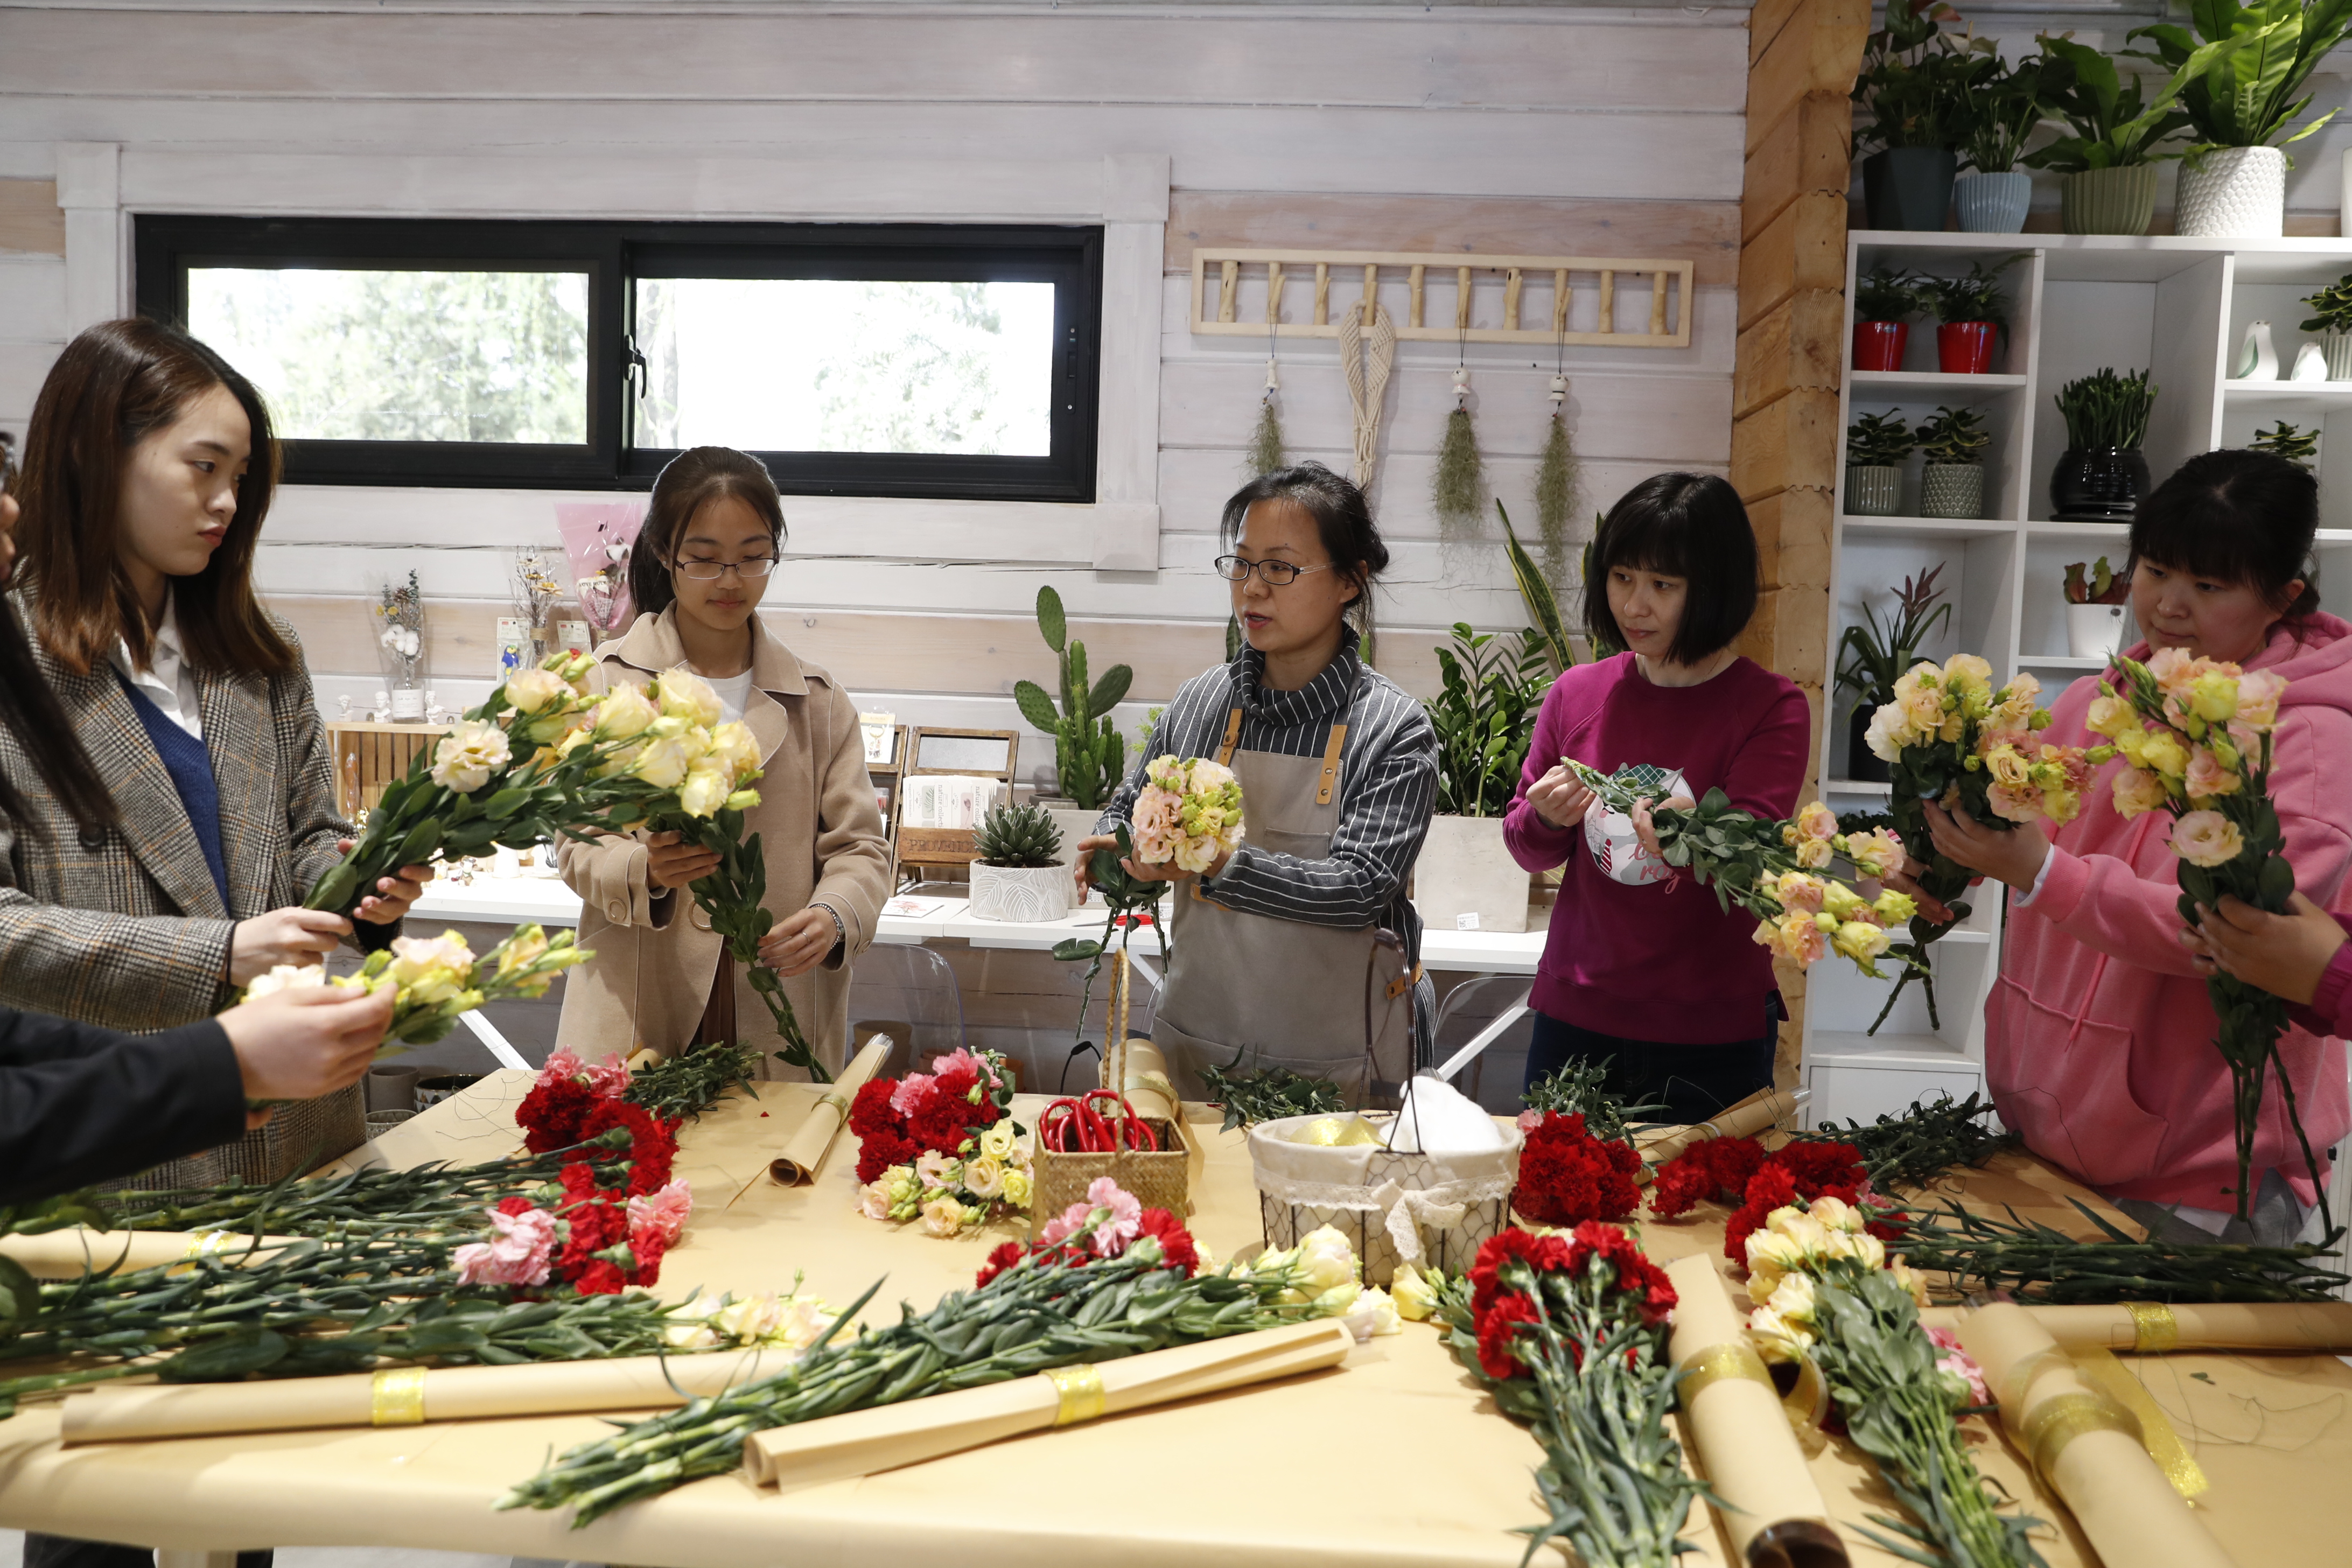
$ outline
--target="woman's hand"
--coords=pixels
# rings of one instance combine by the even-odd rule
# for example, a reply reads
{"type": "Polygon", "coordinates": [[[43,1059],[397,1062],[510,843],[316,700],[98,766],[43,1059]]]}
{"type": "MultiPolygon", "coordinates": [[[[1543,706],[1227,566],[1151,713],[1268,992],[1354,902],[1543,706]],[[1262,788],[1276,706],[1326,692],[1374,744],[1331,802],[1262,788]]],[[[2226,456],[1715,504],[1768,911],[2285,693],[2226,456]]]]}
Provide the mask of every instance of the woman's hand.
{"type": "Polygon", "coordinates": [[[1097,834],[1085,837],[1078,840],[1074,849],[1073,871],[1079,901],[1083,903],[1090,894],[1094,885],[1091,868],[1094,852],[1098,849],[1114,849],[1118,847],[1116,836],[1097,834]]]}
{"type": "Polygon", "coordinates": [[[811,971],[824,961],[842,937],[833,915],[823,906],[810,905],[779,923],[761,942],[759,951],[761,963],[788,979],[811,971]]]}
{"type": "Polygon", "coordinates": [[[684,887],[718,869],[721,858],[717,852],[681,843],[681,835],[674,831],[653,835],[646,840],[648,851],[647,878],[649,886],[657,892],[684,887]]]}
{"type": "Polygon", "coordinates": [[[289,906],[236,923],[232,933],[229,974],[231,983],[241,987],[281,964],[306,968],[317,964],[352,931],[348,921],[331,912],[289,906]]]}
{"type": "MultiPolygon", "coordinates": [[[[288,989],[228,1009],[217,1016],[236,1057],[245,1096],[249,1100],[309,1100],[346,1087],[366,1073],[391,1020],[395,995],[391,986],[368,994],[328,986],[288,989]]],[[[265,1123],[268,1110],[248,1111],[248,1129],[265,1123]]]]}
{"type": "Polygon", "coordinates": [[[2199,905],[2200,925],[2180,931],[2179,941],[2195,954],[2194,966],[2202,976],[2222,973],[2295,1004],[2310,1004],[2331,961],[2347,939],[2345,931],[2334,918],[2298,891],[2291,896],[2290,914],[2264,912],[2233,896],[2224,896],[2217,908],[2199,905]]]}
{"type": "MultiPolygon", "coordinates": [[[[1663,853],[1656,833],[1653,814],[1653,804],[1646,796],[1637,800],[1628,815],[1642,847],[1653,858],[1663,858],[1663,853]]],[[[1657,804],[1656,809],[1669,809],[1690,810],[1697,804],[1688,796],[1675,795],[1657,804]]]]}
{"type": "Polygon", "coordinates": [[[1583,820],[1598,799],[1564,763],[1553,767],[1528,788],[1526,799],[1541,821],[1557,830],[1564,830],[1583,820]]]}
{"type": "MultiPolygon", "coordinates": [[[[378,879],[376,892],[362,900],[352,912],[352,919],[377,924],[393,924],[404,919],[414,903],[422,896],[423,885],[433,879],[436,873],[431,865],[415,864],[400,867],[393,875],[378,879]]],[[[354,846],[354,839],[339,839],[338,848],[347,855],[354,846]]]]}
{"type": "Polygon", "coordinates": [[[2012,830],[1993,829],[1978,822],[1964,810],[1948,812],[1932,801],[1925,805],[1925,812],[1936,847],[1942,854],[1962,867],[2021,891],[2031,891],[2050,851],[2050,840],[2030,824],[2012,830]]]}
{"type": "Polygon", "coordinates": [[[1223,870],[1231,858],[1231,851],[1222,853],[1202,872],[1185,870],[1172,862],[1162,864],[1147,864],[1133,858],[1121,859],[1120,866],[1131,876],[1142,881],[1175,883],[1213,878],[1223,870]]]}

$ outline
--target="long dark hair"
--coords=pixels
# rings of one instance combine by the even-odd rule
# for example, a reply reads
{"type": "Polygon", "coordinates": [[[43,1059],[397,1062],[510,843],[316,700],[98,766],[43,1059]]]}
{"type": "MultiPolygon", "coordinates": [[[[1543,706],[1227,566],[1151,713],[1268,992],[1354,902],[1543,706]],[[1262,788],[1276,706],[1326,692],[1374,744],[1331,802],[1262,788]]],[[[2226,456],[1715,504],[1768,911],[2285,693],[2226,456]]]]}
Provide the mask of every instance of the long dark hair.
{"type": "Polygon", "coordinates": [[[664,468],[654,484],[646,517],[631,554],[628,571],[631,597],[642,614],[655,615],[675,603],[672,570],[678,534],[703,505],[714,500],[732,498],[748,503],[765,521],[772,542],[781,553],[786,531],[779,494],[770,474],[759,460],[733,448],[708,446],[687,449],[664,468]]]}
{"type": "Polygon", "coordinates": [[[2221,449],[2188,459],[2140,502],[2130,529],[2131,558],[2216,582],[2252,586],[2283,619],[2298,621],[2321,608],[2313,551],[2319,514],[2316,480],[2301,466],[2275,455],[2249,449],[2221,449]],[[2299,578],[2305,585],[2290,603],[2285,588],[2299,578]]]}
{"type": "Polygon", "coordinates": [[[1663,656],[1669,663],[1692,665],[1736,642],[1754,615],[1760,591],[1760,561],[1752,526],[1734,487],[1718,476],[1671,471],[1643,480],[1623,495],[1601,521],[1591,545],[1583,593],[1584,622],[1596,645],[1627,646],[1607,602],[1610,571],[1622,566],[1685,579],[1688,586],[1676,637],[1663,656]]]}
{"type": "Polygon", "coordinates": [[[1301,509],[1314,521],[1320,542],[1335,569],[1359,590],[1346,617],[1368,644],[1373,632],[1372,584],[1390,564],[1390,552],[1381,536],[1361,488],[1319,463],[1309,461],[1270,471],[1245,483],[1224,503],[1219,534],[1225,549],[1234,546],[1251,506],[1262,501],[1286,501],[1301,509]]]}
{"type": "MultiPolygon", "coordinates": [[[[116,806],[39,666],[11,600],[0,596],[0,722],[18,742],[48,787],[85,835],[95,835],[116,819],[116,806]]],[[[0,773],[0,813],[20,827],[39,831],[38,821],[11,781],[0,773]]],[[[12,492],[16,478],[10,437],[0,433],[0,495],[12,492]]]]}
{"type": "Polygon", "coordinates": [[[295,668],[297,657],[261,608],[251,584],[257,536],[278,480],[279,454],[268,410],[255,386],[210,348],[178,329],[147,319],[127,319],[93,325],[67,346],[46,378],[31,416],[20,492],[20,572],[33,612],[34,628],[52,655],[78,674],[86,674],[122,641],[142,665],[151,656],[152,632],[122,564],[119,514],[122,476],[132,448],[215,387],[226,388],[243,407],[250,427],[250,461],[226,534],[202,572],[171,581],[173,602],[190,663],[209,672],[278,674],[295,668]]]}

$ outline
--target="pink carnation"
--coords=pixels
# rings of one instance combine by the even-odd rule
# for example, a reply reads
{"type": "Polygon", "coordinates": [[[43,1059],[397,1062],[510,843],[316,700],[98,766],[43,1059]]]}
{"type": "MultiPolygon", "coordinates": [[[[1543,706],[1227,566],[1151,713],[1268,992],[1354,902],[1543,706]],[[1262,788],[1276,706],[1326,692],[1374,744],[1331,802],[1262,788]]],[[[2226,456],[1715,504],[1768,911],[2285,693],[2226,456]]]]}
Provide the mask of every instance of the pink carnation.
{"type": "Polygon", "coordinates": [[[1953,1373],[1965,1380],[1969,1386],[1971,1405],[1989,1405],[1994,1403],[1980,1365],[1962,1349],[1957,1333],[1948,1329],[1932,1328],[1926,1331],[1932,1343],[1944,1352],[1937,1362],[1937,1371],[1953,1373]]]}
{"type": "Polygon", "coordinates": [[[579,1079],[588,1072],[587,1065],[583,1058],[567,1047],[559,1047],[549,1056],[535,1082],[541,1087],[579,1079]]]}
{"type": "Polygon", "coordinates": [[[892,1111],[903,1118],[911,1118],[929,1101],[934,1087],[934,1076],[911,1072],[900,1079],[892,1090],[890,1100],[892,1111]]]}
{"type": "Polygon", "coordinates": [[[1094,1232],[1090,1239],[1097,1255],[1107,1258],[1119,1257],[1140,1232],[1141,1205],[1136,1197],[1118,1187],[1113,1177],[1097,1177],[1088,1187],[1087,1199],[1092,1207],[1108,1209],[1109,1215],[1094,1232]]]}
{"type": "Polygon", "coordinates": [[[547,1282],[558,1226],[555,1217],[544,1210],[530,1209],[515,1215],[494,1209],[488,1211],[493,1232],[488,1242],[462,1245],[452,1254],[460,1285],[539,1286],[547,1282]]]}
{"type": "Polygon", "coordinates": [[[585,1069],[591,1089],[601,1098],[620,1099],[628,1088],[632,1075],[622,1056],[617,1052],[608,1054],[603,1062],[585,1069]]]}
{"type": "Polygon", "coordinates": [[[998,1087],[1001,1080],[985,1058],[972,1053],[966,1047],[960,1048],[935,1060],[933,1065],[935,1076],[947,1077],[961,1069],[969,1069],[978,1080],[992,1089],[998,1087]]]}
{"type": "Polygon", "coordinates": [[[1080,1201],[1071,1205],[1060,1215],[1047,1221],[1037,1234],[1034,1246],[1049,1247],[1064,1241],[1085,1226],[1092,1213],[1092,1205],[1080,1201]]]}
{"type": "Polygon", "coordinates": [[[630,1240],[634,1247],[642,1236],[656,1237],[663,1251],[677,1244],[692,1207],[691,1189],[686,1178],[675,1178],[650,1194],[631,1196],[626,1204],[630,1240]]]}

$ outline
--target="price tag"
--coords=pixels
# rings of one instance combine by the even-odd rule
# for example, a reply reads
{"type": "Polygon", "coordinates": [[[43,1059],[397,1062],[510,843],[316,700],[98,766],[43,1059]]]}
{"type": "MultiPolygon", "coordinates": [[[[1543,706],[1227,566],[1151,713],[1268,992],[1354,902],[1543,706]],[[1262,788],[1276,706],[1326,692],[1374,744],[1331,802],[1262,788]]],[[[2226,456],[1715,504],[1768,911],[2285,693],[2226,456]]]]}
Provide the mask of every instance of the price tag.
{"type": "Polygon", "coordinates": [[[1459,931],[1475,931],[1480,929],[1480,916],[1475,910],[1458,913],[1455,918],[1455,928],[1459,931]]]}

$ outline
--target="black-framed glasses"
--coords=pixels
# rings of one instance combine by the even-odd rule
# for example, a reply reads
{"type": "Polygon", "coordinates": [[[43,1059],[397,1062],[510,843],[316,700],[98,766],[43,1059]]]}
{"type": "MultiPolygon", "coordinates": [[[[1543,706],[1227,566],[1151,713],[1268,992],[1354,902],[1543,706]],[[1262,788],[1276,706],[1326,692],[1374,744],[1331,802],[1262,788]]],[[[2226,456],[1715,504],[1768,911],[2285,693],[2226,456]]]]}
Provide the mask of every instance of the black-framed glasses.
{"type": "Polygon", "coordinates": [[[725,563],[681,558],[673,563],[678,575],[694,581],[716,581],[730,570],[745,580],[754,580],[769,576],[778,563],[773,557],[757,557],[736,563],[725,563]]]}
{"type": "Polygon", "coordinates": [[[1302,567],[1285,561],[1271,559],[1253,563],[1238,556],[1230,554],[1217,557],[1212,564],[1220,576],[1231,583],[1244,583],[1255,570],[1269,586],[1286,586],[1303,574],[1332,569],[1329,563],[1302,567]]]}

